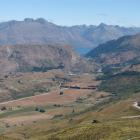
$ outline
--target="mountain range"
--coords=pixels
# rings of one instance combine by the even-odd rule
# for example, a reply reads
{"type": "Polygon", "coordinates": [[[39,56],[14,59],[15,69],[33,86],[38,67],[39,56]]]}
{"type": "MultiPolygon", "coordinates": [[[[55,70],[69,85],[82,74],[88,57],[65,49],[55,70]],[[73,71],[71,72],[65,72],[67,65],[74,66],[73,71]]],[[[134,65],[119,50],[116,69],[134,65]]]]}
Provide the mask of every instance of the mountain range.
{"type": "Polygon", "coordinates": [[[86,26],[88,25],[77,25],[69,27],[65,26],[60,26],[50,22],[42,18],[35,19],[27,18],[23,20],[25,21],[18,21],[14,20],[6,22],[1,22],[0,25],[0,45],[12,45],[23,44],[27,45],[28,44],[32,45],[37,44],[49,44],[56,43],[66,45],[66,44],[72,46],[76,51],[80,53],[84,53],[100,44],[105,43],[105,42],[113,39],[117,39],[120,37],[127,35],[132,35],[136,34],[140,32],[140,28],[132,27],[128,28],[124,27],[109,25],[102,23],[101,24],[97,26],[92,25],[86,26]]]}
{"type": "Polygon", "coordinates": [[[34,19],[27,18],[22,21],[12,21],[4,22],[0,23],[0,73],[30,72],[43,71],[47,71],[51,69],[62,69],[68,72],[92,72],[96,70],[101,66],[124,66],[138,62],[140,62],[139,47],[140,41],[139,43],[140,38],[139,31],[140,33],[140,28],[133,27],[129,28],[122,27],[110,25],[107,25],[102,23],[98,26],[90,25],[91,26],[83,25],[78,25],[69,27],[63,26],[59,26],[55,24],[49,22],[42,18],[34,19]],[[80,56],[80,52],[81,53],[85,52],[90,49],[94,49],[87,53],[86,57],[80,56]],[[74,51],[74,49],[78,51],[78,53],[74,51]],[[91,62],[86,58],[90,58],[91,62]],[[96,65],[99,64],[99,67],[96,65]]]}

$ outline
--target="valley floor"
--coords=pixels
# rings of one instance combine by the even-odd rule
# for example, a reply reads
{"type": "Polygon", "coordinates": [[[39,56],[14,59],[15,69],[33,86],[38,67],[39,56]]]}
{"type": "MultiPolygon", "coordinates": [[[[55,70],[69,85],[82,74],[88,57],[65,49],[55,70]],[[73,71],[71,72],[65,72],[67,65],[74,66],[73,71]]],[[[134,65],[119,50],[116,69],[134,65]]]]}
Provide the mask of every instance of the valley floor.
{"type": "Polygon", "coordinates": [[[0,103],[0,140],[133,140],[140,140],[140,120],[138,116],[140,116],[140,110],[138,106],[134,105],[134,102],[140,100],[140,92],[130,98],[123,99],[119,100],[112,100],[112,93],[102,91],[98,91],[97,88],[101,81],[95,79],[95,75],[91,74],[75,75],[65,75],[64,73],[55,71],[47,73],[40,73],[28,74],[12,77],[5,79],[3,83],[17,90],[21,93],[23,93],[29,90],[34,89],[35,94],[28,97],[27,96],[18,98],[13,100],[0,103]],[[46,93],[46,87],[50,89],[46,93]],[[37,89],[41,88],[41,90],[37,89]]]}

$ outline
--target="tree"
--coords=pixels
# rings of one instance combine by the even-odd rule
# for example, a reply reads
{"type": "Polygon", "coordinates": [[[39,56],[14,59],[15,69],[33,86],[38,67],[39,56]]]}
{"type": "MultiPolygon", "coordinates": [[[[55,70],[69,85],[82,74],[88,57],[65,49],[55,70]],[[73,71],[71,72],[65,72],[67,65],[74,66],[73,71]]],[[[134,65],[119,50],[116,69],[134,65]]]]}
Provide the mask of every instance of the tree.
{"type": "Polygon", "coordinates": [[[60,95],[63,95],[64,94],[63,91],[60,91],[60,95]]]}
{"type": "Polygon", "coordinates": [[[37,107],[36,106],[35,111],[39,111],[39,108],[37,107]]]}
{"type": "Polygon", "coordinates": [[[92,123],[99,123],[99,121],[97,120],[93,120],[92,123]]]}
{"type": "Polygon", "coordinates": [[[44,109],[40,109],[39,112],[44,113],[46,111],[44,109]]]}

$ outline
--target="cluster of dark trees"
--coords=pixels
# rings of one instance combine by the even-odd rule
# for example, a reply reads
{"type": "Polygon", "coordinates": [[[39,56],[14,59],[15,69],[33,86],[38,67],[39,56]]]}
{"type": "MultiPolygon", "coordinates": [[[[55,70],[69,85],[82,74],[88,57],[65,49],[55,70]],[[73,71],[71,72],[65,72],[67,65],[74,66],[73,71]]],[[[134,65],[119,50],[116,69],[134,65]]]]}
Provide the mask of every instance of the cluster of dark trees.
{"type": "Polygon", "coordinates": [[[43,113],[46,112],[45,109],[36,107],[35,110],[36,111],[43,113]]]}

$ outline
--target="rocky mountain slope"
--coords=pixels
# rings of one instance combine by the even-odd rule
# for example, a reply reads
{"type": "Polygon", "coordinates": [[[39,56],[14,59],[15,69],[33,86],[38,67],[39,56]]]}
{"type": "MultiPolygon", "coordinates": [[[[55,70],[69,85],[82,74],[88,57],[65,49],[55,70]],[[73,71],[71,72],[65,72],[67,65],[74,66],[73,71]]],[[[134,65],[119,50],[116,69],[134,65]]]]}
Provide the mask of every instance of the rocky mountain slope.
{"type": "Polygon", "coordinates": [[[85,59],[76,54],[70,46],[56,45],[10,45],[12,46],[8,45],[6,46],[1,46],[0,49],[0,73],[5,73],[20,72],[45,71],[52,69],[62,69],[68,71],[75,71],[73,72],[79,71],[77,72],[84,71],[88,71],[93,70],[93,67],[90,66],[85,59]]]}
{"type": "Polygon", "coordinates": [[[4,22],[0,23],[0,43],[1,45],[5,45],[26,44],[48,44],[52,43],[67,44],[74,47],[78,52],[84,52],[88,50],[87,48],[95,47],[96,46],[107,41],[118,38],[125,35],[131,35],[136,34],[140,32],[140,28],[128,28],[122,27],[103,24],[103,23],[98,26],[92,26],[94,25],[89,26],[83,25],[69,27],[63,26],[59,26],[55,24],[49,22],[44,19],[40,18],[35,20],[33,19],[27,18],[23,21],[17,21],[13,20],[13,21],[4,22]],[[81,47],[82,48],[84,49],[82,51],[81,47]]]}
{"type": "Polygon", "coordinates": [[[140,63],[140,34],[132,36],[127,36],[120,38],[117,40],[113,40],[101,45],[100,45],[96,48],[89,52],[86,56],[90,58],[95,60],[98,64],[99,63],[104,66],[114,66],[123,67],[135,65],[140,63]]]}

